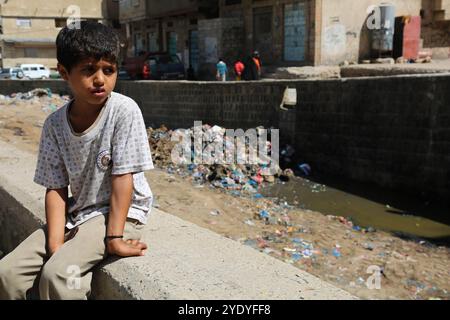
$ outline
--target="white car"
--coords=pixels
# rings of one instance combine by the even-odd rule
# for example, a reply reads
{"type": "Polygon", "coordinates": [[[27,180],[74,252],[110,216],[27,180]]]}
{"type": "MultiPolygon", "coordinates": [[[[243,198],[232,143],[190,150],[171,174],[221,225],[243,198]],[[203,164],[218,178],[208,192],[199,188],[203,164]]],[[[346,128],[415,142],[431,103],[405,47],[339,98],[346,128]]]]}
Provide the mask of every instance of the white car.
{"type": "Polygon", "coordinates": [[[20,67],[22,70],[24,74],[24,76],[30,79],[48,79],[50,76],[50,71],[48,68],[41,64],[21,64],[20,67]]]}

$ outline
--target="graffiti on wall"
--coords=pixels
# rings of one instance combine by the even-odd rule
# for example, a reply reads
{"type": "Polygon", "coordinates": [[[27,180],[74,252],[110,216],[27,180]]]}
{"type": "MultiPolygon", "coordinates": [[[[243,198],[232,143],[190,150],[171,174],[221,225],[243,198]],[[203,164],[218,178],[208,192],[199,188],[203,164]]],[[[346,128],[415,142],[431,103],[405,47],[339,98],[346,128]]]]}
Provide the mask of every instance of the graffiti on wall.
{"type": "Polygon", "coordinates": [[[346,49],[346,29],[344,25],[338,23],[328,26],[325,30],[325,34],[323,42],[323,49],[325,54],[329,56],[338,56],[345,55],[346,49]]]}

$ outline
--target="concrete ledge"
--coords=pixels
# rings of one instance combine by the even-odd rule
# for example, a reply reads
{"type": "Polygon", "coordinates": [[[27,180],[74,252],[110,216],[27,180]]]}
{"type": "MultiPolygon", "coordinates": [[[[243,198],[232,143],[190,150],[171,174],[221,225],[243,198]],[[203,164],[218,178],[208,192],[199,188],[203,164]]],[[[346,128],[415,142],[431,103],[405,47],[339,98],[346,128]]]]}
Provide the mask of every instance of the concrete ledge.
{"type": "MultiPolygon", "coordinates": [[[[154,209],[149,224],[145,227],[143,240],[150,246],[146,257],[119,259],[109,259],[96,269],[93,282],[93,298],[98,299],[260,299],[357,299],[350,294],[290,265],[200,227],[158,210],[154,209]]],[[[8,252],[45,221],[43,204],[44,188],[36,185],[32,181],[36,159],[34,155],[26,153],[0,140],[0,250],[8,252]]]]}

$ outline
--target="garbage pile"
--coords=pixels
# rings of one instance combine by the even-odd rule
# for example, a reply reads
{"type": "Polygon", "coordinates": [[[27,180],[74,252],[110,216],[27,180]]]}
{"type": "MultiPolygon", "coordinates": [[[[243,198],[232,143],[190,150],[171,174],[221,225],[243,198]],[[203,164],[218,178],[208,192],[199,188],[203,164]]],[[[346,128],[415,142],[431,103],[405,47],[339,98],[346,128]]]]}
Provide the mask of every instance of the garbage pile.
{"type": "MultiPolygon", "coordinates": [[[[292,263],[301,262],[312,265],[316,264],[319,257],[330,255],[337,259],[342,256],[341,247],[338,243],[333,248],[320,248],[314,245],[312,241],[305,240],[301,235],[311,235],[311,230],[307,227],[303,225],[294,224],[288,214],[291,207],[285,202],[278,205],[273,205],[269,208],[260,210],[259,213],[254,215],[254,220],[246,220],[244,223],[251,226],[255,225],[256,221],[264,222],[267,225],[274,225],[276,229],[272,231],[263,231],[261,236],[254,238],[247,238],[241,239],[242,243],[259,250],[267,254],[272,254],[283,258],[286,263],[292,263]]],[[[265,207],[263,203],[258,208],[265,207]]]]}
{"type": "MultiPolygon", "coordinates": [[[[258,193],[258,188],[266,183],[274,183],[278,178],[282,181],[287,181],[295,174],[291,169],[281,170],[277,163],[273,162],[268,154],[261,160],[259,152],[257,161],[253,161],[249,164],[236,164],[235,160],[227,164],[226,159],[234,159],[235,153],[235,137],[229,137],[225,135],[226,129],[218,126],[203,125],[201,128],[202,140],[200,144],[195,142],[194,133],[198,132],[199,128],[170,130],[164,125],[157,129],[148,128],[147,131],[154,161],[157,166],[166,170],[170,173],[176,173],[185,177],[190,175],[195,185],[203,185],[208,183],[214,187],[227,190],[236,195],[243,193],[252,194],[257,198],[262,196],[258,193]],[[177,162],[172,159],[180,148],[180,136],[188,137],[181,148],[188,154],[187,159],[177,162]],[[223,145],[223,154],[218,154],[213,147],[218,144],[223,145]]],[[[241,156],[247,159],[254,150],[247,145],[241,156]]],[[[267,141],[267,149],[269,154],[271,146],[267,141]]],[[[263,129],[259,126],[258,130],[263,129]]]]}
{"type": "Polygon", "coordinates": [[[11,106],[19,105],[23,103],[27,103],[36,104],[40,105],[43,111],[47,113],[52,113],[65,104],[71,99],[68,95],[61,96],[58,94],[53,94],[50,88],[37,88],[25,93],[13,93],[9,95],[0,95],[0,104],[11,106]]]}
{"type": "Polygon", "coordinates": [[[327,215],[328,220],[331,220],[338,221],[342,224],[355,231],[363,233],[371,233],[376,232],[376,229],[370,226],[366,228],[357,225],[350,219],[352,218],[346,218],[342,216],[327,215]]]}

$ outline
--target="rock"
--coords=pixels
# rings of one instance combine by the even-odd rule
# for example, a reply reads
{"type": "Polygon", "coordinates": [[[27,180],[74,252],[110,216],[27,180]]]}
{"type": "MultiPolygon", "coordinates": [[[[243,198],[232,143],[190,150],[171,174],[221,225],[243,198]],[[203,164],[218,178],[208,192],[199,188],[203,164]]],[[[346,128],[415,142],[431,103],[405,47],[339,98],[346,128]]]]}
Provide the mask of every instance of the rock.
{"type": "Polygon", "coordinates": [[[265,175],[263,176],[264,180],[265,181],[270,183],[274,183],[275,181],[275,177],[272,175],[265,175]]]}
{"type": "Polygon", "coordinates": [[[392,58],[379,58],[375,60],[374,63],[381,64],[388,64],[393,65],[395,64],[395,60],[392,58]]]}
{"type": "Polygon", "coordinates": [[[374,249],[374,245],[371,243],[363,243],[363,245],[362,245],[364,249],[371,251],[375,250],[374,249]]]}
{"type": "Polygon", "coordinates": [[[267,78],[276,79],[340,79],[340,66],[318,66],[312,67],[306,66],[308,67],[285,67],[277,68],[274,73],[267,78]]]}

